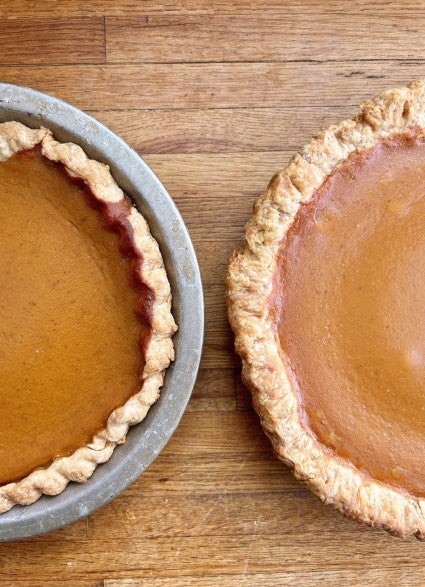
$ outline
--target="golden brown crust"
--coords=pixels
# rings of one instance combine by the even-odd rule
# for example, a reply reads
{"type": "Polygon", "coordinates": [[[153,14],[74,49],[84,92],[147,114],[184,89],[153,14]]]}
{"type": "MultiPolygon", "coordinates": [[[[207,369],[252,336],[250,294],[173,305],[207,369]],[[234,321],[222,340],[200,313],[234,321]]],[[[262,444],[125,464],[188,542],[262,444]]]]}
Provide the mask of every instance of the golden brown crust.
{"type": "Polygon", "coordinates": [[[268,304],[279,246],[302,202],[308,201],[332,170],[346,159],[351,152],[372,147],[382,138],[393,135],[412,127],[425,128],[425,80],[419,80],[407,87],[388,91],[363,104],[359,113],[353,118],[331,126],[317,134],[305,148],[294,156],[286,168],[273,177],[266,192],[256,201],[252,218],[247,225],[245,246],[234,254],[230,261],[228,277],[228,307],[229,319],[235,334],[235,348],[242,358],[244,380],[252,391],[254,407],[259,414],[264,428],[271,440],[277,456],[293,468],[295,476],[306,484],[324,501],[332,505],[346,515],[375,527],[381,527],[399,536],[415,535],[425,540],[425,500],[412,497],[378,481],[368,478],[347,461],[335,457],[303,428],[299,418],[296,396],[292,388],[281,357],[268,310],[268,304]]]}
{"type": "MultiPolygon", "coordinates": [[[[56,495],[64,490],[69,481],[84,482],[91,476],[97,465],[109,459],[116,445],[124,442],[129,427],[141,421],[158,397],[166,369],[174,356],[172,337],[177,328],[171,313],[171,291],[158,245],[151,235],[145,220],[136,209],[132,208],[127,219],[131,224],[134,235],[134,245],[143,255],[143,262],[140,266],[141,279],[154,293],[152,313],[152,333],[145,352],[145,364],[143,374],[143,384],[139,392],[133,396],[121,407],[114,410],[110,415],[105,429],[93,437],[90,443],[74,452],[71,456],[56,459],[48,468],[36,470],[19,482],[8,484],[0,487],[0,514],[17,504],[31,504],[43,494],[56,495]]],[[[5,160],[17,152],[41,145],[43,155],[51,160],[63,163],[69,174],[83,180],[99,200],[106,202],[119,202],[124,198],[124,194],[114,181],[106,165],[89,159],[80,147],[71,143],[63,144],[55,141],[47,128],[31,129],[17,122],[0,123],[0,160],[5,160]]]]}

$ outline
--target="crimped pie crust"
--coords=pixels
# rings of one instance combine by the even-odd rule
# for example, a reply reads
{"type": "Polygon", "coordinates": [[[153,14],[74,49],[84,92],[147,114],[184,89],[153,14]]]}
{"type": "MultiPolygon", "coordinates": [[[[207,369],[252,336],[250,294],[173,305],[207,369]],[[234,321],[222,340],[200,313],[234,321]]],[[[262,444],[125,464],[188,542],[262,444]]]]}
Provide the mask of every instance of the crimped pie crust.
{"type": "MultiPolygon", "coordinates": [[[[145,364],[143,372],[143,383],[139,392],[134,395],[121,407],[114,410],[110,415],[104,430],[94,436],[91,442],[75,451],[72,455],[56,459],[48,468],[35,470],[21,481],[0,486],[0,514],[17,504],[26,505],[35,502],[42,494],[57,495],[64,490],[69,481],[86,482],[98,464],[108,461],[116,445],[124,442],[129,427],[143,420],[151,406],[158,397],[166,369],[174,357],[172,337],[177,328],[171,313],[171,296],[170,287],[158,245],[151,235],[146,222],[140,213],[132,206],[127,219],[134,232],[134,247],[144,255],[139,269],[141,280],[155,293],[152,311],[152,333],[145,351],[145,364]]],[[[80,147],[72,143],[61,144],[53,139],[51,131],[45,128],[31,129],[17,122],[0,123],[0,161],[4,161],[16,153],[40,145],[44,156],[53,161],[62,163],[71,176],[83,180],[98,200],[106,203],[121,202],[125,195],[112,178],[107,165],[89,159],[80,147]]]]}
{"type": "Polygon", "coordinates": [[[296,392],[292,388],[281,356],[269,312],[269,302],[279,246],[292,223],[301,203],[308,201],[336,166],[345,161],[351,152],[372,148],[380,139],[395,135],[410,128],[425,130],[425,80],[419,80],[407,87],[387,91],[362,104],[360,112],[352,118],[331,126],[317,134],[303,150],[295,155],[286,168],[273,177],[266,192],[255,201],[253,215],[247,226],[245,245],[234,253],[230,261],[228,277],[228,312],[231,325],[235,333],[235,347],[242,359],[242,376],[252,393],[254,407],[260,416],[264,430],[270,438],[276,455],[291,467],[296,477],[310,487],[317,496],[349,517],[372,526],[383,528],[396,535],[403,537],[414,534],[417,538],[425,539],[425,499],[417,498],[366,476],[347,461],[335,456],[303,427],[299,417],[296,392]]]}

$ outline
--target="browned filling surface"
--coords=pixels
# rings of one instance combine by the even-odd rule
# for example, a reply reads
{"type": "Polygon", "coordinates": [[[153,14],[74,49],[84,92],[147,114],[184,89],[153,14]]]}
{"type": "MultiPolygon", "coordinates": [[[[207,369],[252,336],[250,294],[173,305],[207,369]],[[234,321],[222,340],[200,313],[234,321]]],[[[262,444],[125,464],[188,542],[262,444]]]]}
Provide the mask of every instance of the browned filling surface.
{"type": "Polygon", "coordinates": [[[417,496],[425,495],[425,143],[414,132],[383,141],[367,152],[353,154],[331,175],[309,203],[302,205],[281,249],[271,304],[284,357],[299,395],[302,419],[324,445],[378,480],[400,487],[417,496]]]}
{"type": "Polygon", "coordinates": [[[133,264],[137,262],[129,247],[122,249],[126,230],[117,219],[122,210],[94,207],[95,198],[87,188],[71,180],[62,166],[48,161],[38,149],[19,153],[0,165],[0,485],[21,478],[37,467],[45,465],[58,456],[69,455],[104,427],[111,411],[122,404],[140,388],[140,373],[143,363],[140,338],[143,327],[135,311],[136,304],[149,314],[149,297],[142,285],[135,280],[133,264]]]}

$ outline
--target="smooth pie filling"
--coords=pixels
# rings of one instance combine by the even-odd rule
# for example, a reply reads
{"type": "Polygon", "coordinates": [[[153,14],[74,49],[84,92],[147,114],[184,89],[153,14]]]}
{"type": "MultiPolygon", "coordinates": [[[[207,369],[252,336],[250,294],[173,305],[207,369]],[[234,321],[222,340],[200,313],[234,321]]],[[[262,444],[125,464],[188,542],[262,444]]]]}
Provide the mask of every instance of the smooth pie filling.
{"type": "Polygon", "coordinates": [[[425,144],[420,133],[410,132],[381,142],[371,150],[353,154],[332,173],[309,203],[302,205],[281,249],[271,302],[271,311],[275,317],[282,353],[298,392],[302,419],[321,443],[377,480],[400,487],[417,496],[425,496],[425,144]]]}
{"type": "Polygon", "coordinates": [[[124,209],[114,209],[114,205],[95,208],[96,199],[86,187],[71,180],[62,166],[49,161],[36,149],[17,154],[0,165],[0,374],[0,484],[20,479],[37,467],[48,465],[55,457],[68,455],[90,440],[95,433],[103,429],[112,410],[122,405],[141,387],[140,374],[144,364],[142,350],[149,332],[150,293],[136,280],[133,264],[137,261],[125,244],[125,226],[118,220],[128,204],[120,204],[124,209]]]}

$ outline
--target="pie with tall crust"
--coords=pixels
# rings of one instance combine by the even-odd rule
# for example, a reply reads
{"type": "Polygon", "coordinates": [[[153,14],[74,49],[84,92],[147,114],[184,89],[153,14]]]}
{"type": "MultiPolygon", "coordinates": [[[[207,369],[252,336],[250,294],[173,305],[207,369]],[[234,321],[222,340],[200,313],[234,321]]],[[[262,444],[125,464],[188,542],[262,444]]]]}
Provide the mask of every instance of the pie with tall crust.
{"type": "Polygon", "coordinates": [[[124,442],[129,426],[140,422],[158,397],[166,369],[174,355],[172,337],[176,328],[171,312],[171,291],[160,252],[144,219],[113,179],[106,165],[89,159],[79,145],[58,143],[47,128],[31,129],[17,122],[0,123],[0,512],[5,512],[16,504],[31,504],[43,494],[55,495],[63,491],[69,481],[86,482],[98,464],[108,460],[117,444],[124,442]]]}
{"type": "Polygon", "coordinates": [[[243,361],[243,378],[251,390],[253,402],[276,453],[316,495],[348,516],[400,536],[414,535],[425,540],[425,254],[425,81],[416,81],[408,87],[388,91],[363,104],[357,116],[323,130],[272,179],[265,194],[255,202],[253,215],[246,229],[246,244],[231,257],[228,278],[228,312],[235,335],[235,346],[243,361]]]}

